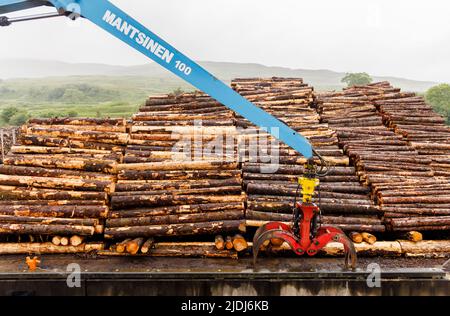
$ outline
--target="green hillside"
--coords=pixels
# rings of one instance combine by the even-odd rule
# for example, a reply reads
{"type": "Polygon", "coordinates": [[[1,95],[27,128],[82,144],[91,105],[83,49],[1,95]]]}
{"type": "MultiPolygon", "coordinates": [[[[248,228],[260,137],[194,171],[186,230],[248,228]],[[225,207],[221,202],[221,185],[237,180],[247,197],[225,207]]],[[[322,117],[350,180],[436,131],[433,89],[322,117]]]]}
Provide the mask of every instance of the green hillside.
{"type": "MultiPolygon", "coordinates": [[[[151,63],[137,66],[119,66],[96,64],[75,64],[51,61],[15,60],[0,60],[0,87],[0,113],[8,107],[8,113],[0,121],[0,125],[19,124],[28,118],[34,117],[75,116],[104,117],[130,117],[150,94],[168,93],[178,89],[189,91],[194,88],[157,65],[151,63]]],[[[340,81],[345,74],[328,70],[312,70],[292,69],[280,67],[269,67],[257,64],[247,64],[216,62],[201,62],[203,66],[222,80],[228,83],[234,78],[241,77],[269,77],[273,76],[294,77],[302,77],[308,83],[314,86],[317,91],[340,89],[344,86],[340,81]]],[[[423,92],[437,83],[417,81],[399,78],[379,77],[372,77],[376,81],[389,80],[393,85],[408,91],[423,92]]]]}

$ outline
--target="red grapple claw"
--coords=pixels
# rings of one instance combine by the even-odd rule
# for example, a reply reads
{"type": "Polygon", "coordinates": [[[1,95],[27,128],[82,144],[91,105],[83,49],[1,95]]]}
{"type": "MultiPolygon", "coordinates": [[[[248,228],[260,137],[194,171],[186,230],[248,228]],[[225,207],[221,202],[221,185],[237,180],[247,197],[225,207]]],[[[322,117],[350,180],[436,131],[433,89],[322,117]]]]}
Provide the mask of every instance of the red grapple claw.
{"type": "Polygon", "coordinates": [[[318,211],[318,207],[314,204],[306,204],[298,203],[297,206],[302,213],[299,223],[298,235],[291,226],[280,222],[269,222],[259,228],[255,234],[253,240],[253,250],[254,264],[256,264],[258,254],[261,247],[266,241],[274,238],[284,240],[297,255],[302,255],[306,253],[310,256],[314,256],[324,247],[331,242],[338,242],[343,244],[345,257],[345,267],[349,269],[349,262],[352,269],[356,269],[357,259],[355,248],[353,243],[344,233],[341,229],[331,226],[321,226],[313,236],[312,222],[318,211]]]}

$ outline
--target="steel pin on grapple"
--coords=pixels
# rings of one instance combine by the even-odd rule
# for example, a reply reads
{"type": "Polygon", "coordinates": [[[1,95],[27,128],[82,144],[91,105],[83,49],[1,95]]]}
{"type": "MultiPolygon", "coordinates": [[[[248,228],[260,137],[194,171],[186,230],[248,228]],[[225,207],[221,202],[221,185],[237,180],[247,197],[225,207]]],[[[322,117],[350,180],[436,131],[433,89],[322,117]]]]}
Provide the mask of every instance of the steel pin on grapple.
{"type": "MultiPolygon", "coordinates": [[[[331,226],[319,226],[318,221],[320,214],[320,209],[313,201],[316,188],[319,184],[317,168],[313,159],[310,159],[305,166],[305,173],[299,180],[299,187],[301,187],[301,194],[302,198],[301,202],[294,201],[293,214],[293,221],[292,225],[279,222],[269,222],[259,228],[256,232],[253,239],[253,250],[254,264],[256,264],[258,254],[261,247],[266,241],[274,238],[284,240],[297,255],[305,255],[314,256],[324,247],[331,242],[338,242],[344,245],[345,261],[345,267],[355,269],[357,262],[356,252],[352,241],[339,228],[331,226]]],[[[322,165],[324,160],[318,155],[322,165]]],[[[323,164],[320,169],[322,173],[323,164]]]]}

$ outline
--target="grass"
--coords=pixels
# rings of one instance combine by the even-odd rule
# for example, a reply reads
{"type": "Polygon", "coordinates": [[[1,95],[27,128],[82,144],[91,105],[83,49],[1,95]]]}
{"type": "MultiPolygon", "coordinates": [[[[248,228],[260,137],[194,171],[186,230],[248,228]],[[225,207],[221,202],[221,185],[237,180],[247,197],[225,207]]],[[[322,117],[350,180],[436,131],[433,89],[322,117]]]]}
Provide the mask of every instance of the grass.
{"type": "MultiPolygon", "coordinates": [[[[0,114],[6,107],[16,107],[21,113],[25,113],[27,117],[45,117],[66,116],[70,114],[80,117],[130,117],[145,101],[149,95],[156,94],[169,93],[179,88],[185,91],[193,90],[192,87],[175,78],[157,78],[126,76],[73,76],[69,77],[54,77],[38,79],[21,79],[5,80],[0,82],[0,114]]],[[[2,127],[9,124],[3,120],[0,124],[2,127]]]]}

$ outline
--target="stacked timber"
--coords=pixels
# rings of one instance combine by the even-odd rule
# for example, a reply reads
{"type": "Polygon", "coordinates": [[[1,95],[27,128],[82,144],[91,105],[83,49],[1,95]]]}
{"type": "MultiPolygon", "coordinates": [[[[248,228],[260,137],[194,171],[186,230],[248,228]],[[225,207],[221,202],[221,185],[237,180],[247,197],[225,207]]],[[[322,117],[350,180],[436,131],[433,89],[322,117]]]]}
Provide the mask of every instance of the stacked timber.
{"type": "MultiPolygon", "coordinates": [[[[398,93],[393,95],[385,93],[385,89],[381,89],[373,102],[382,115],[386,125],[394,129],[397,134],[401,135],[408,140],[409,144],[418,151],[419,155],[424,158],[431,161],[430,167],[434,170],[434,175],[450,178],[450,126],[445,125],[445,119],[440,115],[433,111],[432,107],[425,102],[424,98],[413,93],[398,93]]],[[[384,88],[393,88],[389,86],[384,88]]]]}
{"type": "Polygon", "coordinates": [[[9,151],[12,145],[15,143],[18,136],[19,128],[15,127],[10,127],[12,128],[4,128],[0,129],[0,162],[1,164],[5,156],[9,151]]]}
{"type": "MultiPolygon", "coordinates": [[[[369,188],[360,184],[354,167],[349,166],[349,159],[339,147],[336,132],[325,123],[320,123],[320,117],[312,105],[316,103],[313,88],[304,83],[301,79],[289,78],[273,78],[265,79],[251,78],[249,79],[237,79],[232,82],[233,88],[249,100],[286,123],[296,131],[305,136],[330,166],[330,172],[320,179],[321,183],[316,200],[322,210],[321,224],[338,226],[346,231],[359,231],[382,232],[385,228],[379,216],[379,210],[369,198],[369,188]]],[[[244,119],[238,119],[238,124],[246,129],[239,131],[241,135],[240,148],[245,189],[248,196],[246,213],[247,225],[259,226],[268,221],[279,221],[288,222],[292,221],[292,213],[295,197],[299,195],[298,178],[302,176],[306,159],[284,144],[276,142],[274,138],[255,128],[244,119]]]]}
{"type": "MultiPolygon", "coordinates": [[[[356,168],[361,181],[370,186],[372,197],[383,210],[387,227],[395,231],[424,230],[444,230],[449,229],[448,223],[449,181],[442,177],[436,177],[429,157],[423,155],[400,133],[396,133],[385,113],[380,113],[379,109],[384,100],[399,99],[411,100],[414,94],[401,92],[400,89],[391,87],[389,83],[383,82],[368,85],[351,87],[341,92],[324,93],[319,96],[318,108],[323,122],[327,122],[331,127],[337,131],[340,145],[351,158],[356,168]]],[[[409,115],[413,117],[420,117],[420,113],[411,108],[409,115]]]]}
{"type": "MultiPolygon", "coordinates": [[[[132,119],[130,139],[125,152],[124,163],[118,166],[118,181],[111,199],[112,210],[109,214],[105,231],[106,238],[115,240],[116,244],[134,240],[140,243],[151,238],[177,237],[194,239],[201,235],[211,235],[210,240],[217,234],[245,231],[244,210],[245,197],[241,187],[242,180],[237,157],[235,136],[236,132],[233,113],[222,105],[204,94],[196,92],[179,95],[152,96],[132,119]]],[[[216,254],[208,248],[207,256],[216,254]]]]}
{"type": "Polygon", "coordinates": [[[126,123],[125,119],[73,119],[55,118],[53,119],[33,119],[22,127],[20,137],[17,144],[13,146],[0,167],[0,233],[5,239],[35,242],[51,241],[56,246],[65,245],[79,246],[88,238],[103,233],[104,221],[108,213],[108,194],[114,191],[117,167],[123,158],[123,151],[128,139],[126,123]],[[11,235],[18,236],[12,239],[11,235]]]}

